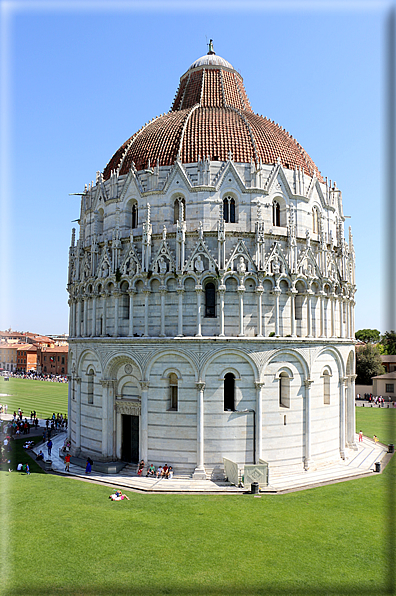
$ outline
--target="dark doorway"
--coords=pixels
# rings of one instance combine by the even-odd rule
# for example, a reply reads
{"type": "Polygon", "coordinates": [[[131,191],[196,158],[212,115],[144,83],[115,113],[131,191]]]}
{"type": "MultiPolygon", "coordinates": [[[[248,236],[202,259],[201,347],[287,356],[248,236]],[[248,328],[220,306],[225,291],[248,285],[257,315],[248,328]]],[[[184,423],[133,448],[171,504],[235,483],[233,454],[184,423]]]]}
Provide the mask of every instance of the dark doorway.
{"type": "Polygon", "coordinates": [[[139,459],[139,416],[122,415],[122,451],[121,456],[123,461],[134,463],[138,463],[139,459]]]}

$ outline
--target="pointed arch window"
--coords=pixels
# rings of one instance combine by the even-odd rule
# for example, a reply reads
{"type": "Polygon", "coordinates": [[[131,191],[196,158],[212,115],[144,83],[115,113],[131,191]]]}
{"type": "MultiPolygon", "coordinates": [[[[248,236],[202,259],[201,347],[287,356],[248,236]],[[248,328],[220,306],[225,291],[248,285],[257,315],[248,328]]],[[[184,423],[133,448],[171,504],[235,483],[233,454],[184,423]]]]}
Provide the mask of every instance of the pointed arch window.
{"type": "Polygon", "coordinates": [[[138,227],[138,207],[137,203],[133,203],[132,206],[132,218],[131,225],[132,229],[134,229],[138,227]]]}
{"type": "Polygon", "coordinates": [[[185,221],[186,218],[186,214],[185,201],[184,197],[180,196],[175,199],[174,206],[174,223],[177,223],[177,221],[185,221]]]}
{"type": "Polygon", "coordinates": [[[313,233],[319,233],[319,213],[317,207],[314,207],[312,211],[312,216],[313,220],[312,225],[313,223],[313,233]]]}
{"type": "Polygon", "coordinates": [[[235,200],[234,198],[230,196],[226,196],[223,200],[223,218],[226,223],[235,223],[236,221],[236,207],[235,200]]]}
{"type": "Polygon", "coordinates": [[[174,373],[170,373],[168,379],[169,377],[169,404],[170,402],[169,410],[173,411],[177,411],[178,409],[178,378],[176,374],[174,373]]]}
{"type": "Polygon", "coordinates": [[[224,378],[224,411],[235,411],[235,377],[233,373],[227,373],[224,378]]]}
{"type": "Polygon", "coordinates": [[[216,317],[216,296],[215,285],[210,282],[205,285],[205,317],[216,317]]]}
{"type": "Polygon", "coordinates": [[[274,202],[273,200],[273,225],[279,227],[280,227],[281,223],[280,222],[280,206],[279,202],[275,200],[274,202]]]}

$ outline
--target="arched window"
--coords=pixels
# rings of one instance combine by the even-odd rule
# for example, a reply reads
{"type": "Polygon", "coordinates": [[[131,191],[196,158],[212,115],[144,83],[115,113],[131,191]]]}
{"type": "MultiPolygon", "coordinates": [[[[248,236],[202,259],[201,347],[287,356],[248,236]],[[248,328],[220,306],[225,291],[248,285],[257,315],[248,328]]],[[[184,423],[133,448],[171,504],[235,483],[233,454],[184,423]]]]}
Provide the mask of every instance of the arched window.
{"type": "Polygon", "coordinates": [[[317,207],[314,207],[312,211],[313,225],[313,233],[319,233],[319,215],[317,207]]]}
{"type": "Polygon", "coordinates": [[[185,200],[184,198],[180,196],[175,199],[174,206],[174,223],[177,223],[177,221],[185,221],[186,217],[185,208],[185,200]]]}
{"type": "Polygon", "coordinates": [[[130,298],[128,293],[127,292],[128,288],[128,284],[125,282],[123,282],[120,287],[121,291],[121,317],[124,319],[129,320],[129,304],[130,298]]]}
{"type": "Polygon", "coordinates": [[[169,410],[177,411],[178,409],[178,379],[176,374],[174,373],[170,373],[168,379],[169,377],[169,394],[170,402],[169,400],[170,405],[169,410]]]}
{"type": "Polygon", "coordinates": [[[227,373],[224,378],[224,411],[235,411],[235,377],[233,373],[227,373]]]}
{"type": "Polygon", "coordinates": [[[216,299],[215,286],[212,282],[205,284],[205,317],[216,317],[216,299]]]}
{"type": "Polygon", "coordinates": [[[93,377],[94,373],[93,370],[90,370],[87,375],[87,390],[88,404],[93,404],[94,390],[94,381],[93,377]]]}
{"type": "Polygon", "coordinates": [[[328,370],[323,371],[323,386],[324,404],[329,406],[330,402],[330,374],[328,370]]]}
{"type": "Polygon", "coordinates": [[[138,207],[137,203],[133,203],[132,208],[132,218],[131,225],[132,229],[137,228],[138,226],[138,207]]]}
{"type": "Polygon", "coordinates": [[[273,201],[273,225],[278,227],[281,225],[280,222],[280,203],[279,205],[278,201],[273,201]]]}
{"type": "Polygon", "coordinates": [[[235,223],[236,221],[236,217],[235,200],[232,196],[228,196],[223,199],[223,218],[226,223],[235,223]]]}
{"type": "Polygon", "coordinates": [[[289,375],[285,372],[281,372],[279,376],[279,403],[280,407],[285,407],[290,408],[290,379],[289,375]]]}
{"type": "Polygon", "coordinates": [[[103,209],[99,209],[95,214],[96,218],[96,234],[100,235],[101,234],[103,233],[104,219],[104,213],[103,209]]]}

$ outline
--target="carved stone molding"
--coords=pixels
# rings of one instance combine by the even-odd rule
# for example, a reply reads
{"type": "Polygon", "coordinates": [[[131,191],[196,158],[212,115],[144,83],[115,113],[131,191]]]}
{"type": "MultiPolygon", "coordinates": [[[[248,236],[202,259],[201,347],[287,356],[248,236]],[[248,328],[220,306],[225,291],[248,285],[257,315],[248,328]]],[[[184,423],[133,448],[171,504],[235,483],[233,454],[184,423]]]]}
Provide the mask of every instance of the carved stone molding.
{"type": "Polygon", "coordinates": [[[136,401],[128,400],[116,400],[115,404],[115,408],[117,413],[129,415],[140,416],[141,410],[141,403],[136,401]]]}

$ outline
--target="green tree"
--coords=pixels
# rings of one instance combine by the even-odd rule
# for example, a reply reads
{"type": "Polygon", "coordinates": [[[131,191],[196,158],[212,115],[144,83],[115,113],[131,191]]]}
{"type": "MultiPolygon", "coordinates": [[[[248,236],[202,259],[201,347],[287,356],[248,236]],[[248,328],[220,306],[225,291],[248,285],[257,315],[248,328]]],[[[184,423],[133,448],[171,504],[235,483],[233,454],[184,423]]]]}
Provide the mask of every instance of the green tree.
{"type": "Polygon", "coordinates": [[[385,370],[382,364],[380,353],[377,347],[369,343],[368,343],[363,347],[359,348],[356,352],[356,371],[357,375],[356,384],[370,385],[372,381],[372,377],[379,375],[384,374],[385,370]]]}
{"type": "Polygon", "coordinates": [[[393,330],[385,332],[385,333],[381,338],[381,343],[383,347],[383,353],[389,355],[396,355],[396,332],[393,330]]]}
{"type": "Polygon", "coordinates": [[[380,341],[380,331],[376,329],[362,329],[357,331],[356,330],[355,337],[356,339],[365,343],[376,343],[380,341]]]}

